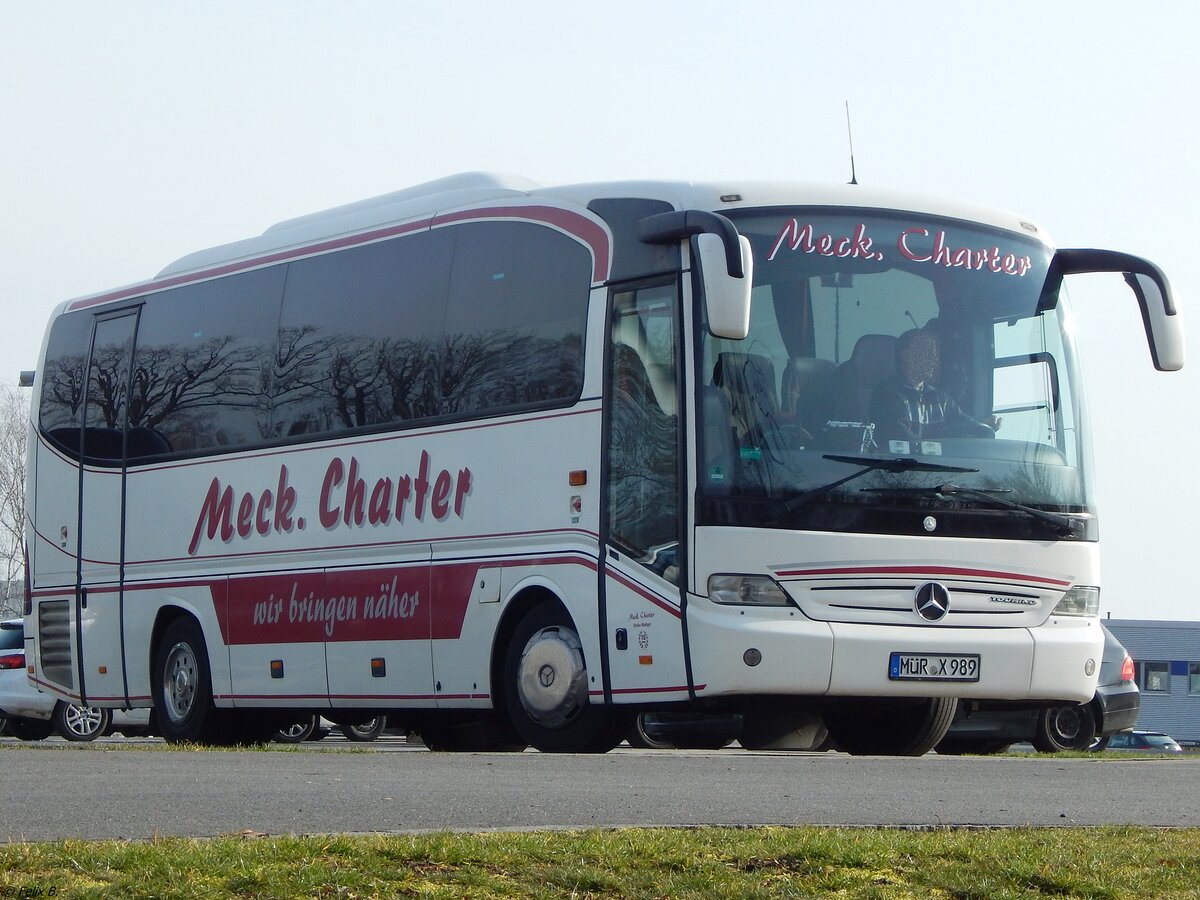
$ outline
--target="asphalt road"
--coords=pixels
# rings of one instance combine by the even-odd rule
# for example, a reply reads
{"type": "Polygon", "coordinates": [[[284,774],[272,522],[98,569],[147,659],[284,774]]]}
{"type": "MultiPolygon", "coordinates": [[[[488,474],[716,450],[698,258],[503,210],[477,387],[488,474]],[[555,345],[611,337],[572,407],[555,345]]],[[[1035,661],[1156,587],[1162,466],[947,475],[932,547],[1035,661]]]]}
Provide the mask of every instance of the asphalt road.
{"type": "Polygon", "coordinates": [[[962,757],[893,758],[794,753],[617,750],[600,756],[522,754],[438,754],[387,739],[368,745],[326,742],[263,751],[175,750],[156,742],[105,741],[75,746],[57,739],[31,745],[0,738],[0,837],[13,841],[219,835],[249,831],[268,834],[391,833],[418,830],[502,830],[646,825],[753,824],[833,824],[907,826],[1050,826],[1115,824],[1200,827],[1195,787],[1200,781],[1200,757],[1176,759],[1118,758],[1113,753],[1087,759],[962,757]]]}

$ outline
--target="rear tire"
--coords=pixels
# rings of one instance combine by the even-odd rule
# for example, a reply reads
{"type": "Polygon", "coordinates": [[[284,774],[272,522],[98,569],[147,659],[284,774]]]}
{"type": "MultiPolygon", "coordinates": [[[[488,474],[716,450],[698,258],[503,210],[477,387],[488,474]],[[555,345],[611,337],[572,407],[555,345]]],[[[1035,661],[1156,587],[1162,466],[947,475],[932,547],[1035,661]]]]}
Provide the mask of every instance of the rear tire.
{"type": "Polygon", "coordinates": [[[74,742],[89,742],[106,733],[111,722],[111,712],[107,709],[70,704],[60,700],[56,703],[52,718],[54,728],[64,739],[74,742]]]}
{"type": "Polygon", "coordinates": [[[339,730],[348,740],[356,742],[373,742],[383,733],[387,725],[387,717],[382,715],[356,724],[344,724],[339,726],[339,730]]]}
{"type": "Polygon", "coordinates": [[[191,742],[222,745],[232,743],[235,737],[229,714],[215,708],[212,697],[211,677],[206,646],[199,624],[189,616],[183,616],[172,621],[164,632],[156,648],[152,685],[154,706],[161,734],[168,743],[191,742]]]}
{"type": "Polygon", "coordinates": [[[633,716],[631,712],[608,705],[590,703],[591,682],[578,635],[568,615],[558,604],[544,603],[530,610],[518,624],[507,647],[503,672],[503,702],[514,727],[528,743],[543,752],[578,753],[604,753],[616,746],[627,735],[633,716]]]}
{"type": "Polygon", "coordinates": [[[1042,710],[1038,715],[1037,728],[1032,742],[1035,748],[1041,752],[1085,751],[1091,746],[1096,737],[1096,727],[1095,716],[1088,704],[1064,704],[1042,710]]]}
{"type": "Polygon", "coordinates": [[[296,744],[311,739],[318,726],[319,720],[318,716],[312,715],[307,718],[290,724],[277,730],[273,737],[274,741],[283,743],[296,744]]]}
{"type": "Polygon", "coordinates": [[[909,701],[899,701],[878,705],[869,705],[827,712],[824,718],[831,738],[840,750],[855,755],[920,756],[930,751],[942,740],[952,723],[957,706],[956,698],[926,698],[909,701]]]}

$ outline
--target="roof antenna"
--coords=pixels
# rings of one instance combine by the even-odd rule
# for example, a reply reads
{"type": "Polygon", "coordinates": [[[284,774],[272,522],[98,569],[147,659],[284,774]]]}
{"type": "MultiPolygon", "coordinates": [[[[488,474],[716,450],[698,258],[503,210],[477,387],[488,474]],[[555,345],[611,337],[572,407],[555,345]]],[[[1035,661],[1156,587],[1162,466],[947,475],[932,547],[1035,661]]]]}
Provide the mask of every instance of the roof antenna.
{"type": "Polygon", "coordinates": [[[856,178],[851,123],[849,105],[848,100],[845,101],[849,147],[850,151],[851,173],[852,176],[849,184],[854,185],[858,184],[856,178]]]}

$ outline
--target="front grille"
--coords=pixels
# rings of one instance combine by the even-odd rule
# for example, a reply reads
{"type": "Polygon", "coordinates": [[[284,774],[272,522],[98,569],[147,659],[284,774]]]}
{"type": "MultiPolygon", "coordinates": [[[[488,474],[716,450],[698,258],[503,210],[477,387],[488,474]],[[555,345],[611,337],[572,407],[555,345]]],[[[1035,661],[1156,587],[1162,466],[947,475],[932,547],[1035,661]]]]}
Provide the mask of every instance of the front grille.
{"type": "Polygon", "coordinates": [[[46,679],[68,690],[74,689],[71,647],[70,612],[69,600],[42,602],[38,606],[38,650],[42,673],[46,679]]]}

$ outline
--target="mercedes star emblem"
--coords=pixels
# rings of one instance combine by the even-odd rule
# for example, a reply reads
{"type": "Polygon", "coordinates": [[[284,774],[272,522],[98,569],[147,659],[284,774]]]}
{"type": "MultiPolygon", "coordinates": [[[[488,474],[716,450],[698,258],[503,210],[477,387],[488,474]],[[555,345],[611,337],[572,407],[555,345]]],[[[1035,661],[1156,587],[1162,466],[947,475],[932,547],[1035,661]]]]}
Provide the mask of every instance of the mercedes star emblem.
{"type": "Polygon", "coordinates": [[[936,582],[927,582],[918,587],[914,594],[914,604],[916,612],[924,619],[931,622],[939,621],[945,617],[949,610],[950,604],[950,597],[949,592],[945,586],[936,582]]]}

